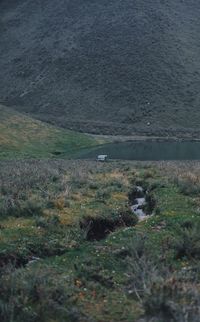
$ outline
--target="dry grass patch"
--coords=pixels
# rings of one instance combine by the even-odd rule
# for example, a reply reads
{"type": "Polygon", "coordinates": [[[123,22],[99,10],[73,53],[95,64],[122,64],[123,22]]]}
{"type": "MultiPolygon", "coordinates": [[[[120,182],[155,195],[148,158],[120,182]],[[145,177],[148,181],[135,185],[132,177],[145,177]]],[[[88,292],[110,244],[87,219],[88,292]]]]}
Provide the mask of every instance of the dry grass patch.
{"type": "Polygon", "coordinates": [[[19,228],[24,228],[29,227],[34,225],[34,221],[33,219],[19,218],[9,218],[6,220],[1,221],[1,227],[6,229],[19,228]]]}

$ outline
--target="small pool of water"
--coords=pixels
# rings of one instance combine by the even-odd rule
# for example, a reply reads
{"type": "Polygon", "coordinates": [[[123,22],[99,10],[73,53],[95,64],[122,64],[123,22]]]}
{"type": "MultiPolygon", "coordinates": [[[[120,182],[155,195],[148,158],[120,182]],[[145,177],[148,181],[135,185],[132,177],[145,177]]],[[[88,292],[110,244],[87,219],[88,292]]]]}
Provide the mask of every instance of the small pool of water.
{"type": "Polygon", "coordinates": [[[93,148],[93,149],[82,152],[79,157],[82,159],[96,159],[98,155],[103,154],[108,155],[109,159],[134,160],[148,161],[165,160],[200,160],[200,141],[163,141],[139,141],[137,142],[129,142],[115,143],[103,145],[97,148],[93,148]]]}

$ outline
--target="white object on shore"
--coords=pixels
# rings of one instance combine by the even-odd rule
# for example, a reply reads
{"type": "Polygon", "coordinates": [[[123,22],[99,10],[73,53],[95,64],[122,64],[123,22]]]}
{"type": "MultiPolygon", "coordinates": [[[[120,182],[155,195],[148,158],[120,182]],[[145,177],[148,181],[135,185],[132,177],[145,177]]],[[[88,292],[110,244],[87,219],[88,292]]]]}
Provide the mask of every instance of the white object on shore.
{"type": "Polygon", "coordinates": [[[108,155],[98,155],[97,157],[97,161],[99,161],[103,162],[107,161],[108,157],[108,155]]]}

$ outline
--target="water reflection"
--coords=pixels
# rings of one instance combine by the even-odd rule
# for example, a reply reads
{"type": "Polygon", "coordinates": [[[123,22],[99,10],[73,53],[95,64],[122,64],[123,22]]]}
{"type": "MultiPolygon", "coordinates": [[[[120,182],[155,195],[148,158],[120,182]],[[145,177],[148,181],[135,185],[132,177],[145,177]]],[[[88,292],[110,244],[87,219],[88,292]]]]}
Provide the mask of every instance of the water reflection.
{"type": "Polygon", "coordinates": [[[96,158],[100,154],[107,154],[110,160],[111,159],[136,160],[184,160],[200,160],[200,142],[190,141],[167,142],[165,141],[161,142],[155,141],[145,141],[141,142],[128,142],[108,144],[92,150],[86,151],[80,155],[80,158],[87,159],[87,158],[92,159],[96,158]]]}

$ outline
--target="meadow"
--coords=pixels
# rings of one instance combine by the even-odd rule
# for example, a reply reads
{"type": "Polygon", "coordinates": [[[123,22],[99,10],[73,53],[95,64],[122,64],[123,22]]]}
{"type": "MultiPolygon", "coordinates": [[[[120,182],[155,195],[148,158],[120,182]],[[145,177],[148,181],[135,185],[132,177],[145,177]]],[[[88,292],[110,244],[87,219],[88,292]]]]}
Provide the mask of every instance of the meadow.
{"type": "Polygon", "coordinates": [[[200,241],[199,237],[200,219],[200,164],[196,162],[162,162],[152,163],[118,162],[99,163],[90,161],[50,160],[21,160],[17,161],[0,161],[0,212],[1,216],[0,235],[0,317],[2,322],[57,321],[99,321],[135,321],[139,322],[148,321],[164,322],[175,321],[199,321],[200,313],[199,279],[200,241]],[[146,220],[139,223],[136,216],[129,210],[135,189],[139,184],[147,191],[152,205],[150,209],[145,209],[153,215],[146,220]]]}
{"type": "MultiPolygon", "coordinates": [[[[200,2],[195,0],[135,0],[85,1],[45,0],[41,1],[25,0],[0,0],[0,68],[1,72],[0,101],[0,322],[200,322],[200,162],[145,162],[109,160],[103,163],[91,160],[85,153],[89,151],[95,152],[95,158],[101,153],[98,147],[106,143],[133,140],[147,140],[147,144],[152,140],[200,140],[199,87],[200,73],[199,68],[200,2]],[[142,210],[147,216],[142,221],[132,209],[142,190],[145,196],[142,210]],[[78,160],[85,155],[89,160],[78,160]]],[[[185,149],[194,160],[190,146],[186,144],[185,149]]],[[[159,158],[166,159],[161,152],[158,145],[159,158]]],[[[135,147],[131,150],[141,159],[135,147]]]]}
{"type": "Polygon", "coordinates": [[[36,120],[25,114],[19,113],[0,104],[0,159],[21,159],[32,158],[36,159],[49,158],[66,158],[75,157],[77,153],[83,150],[100,144],[105,141],[101,139],[94,138],[88,135],[68,130],[66,130],[52,126],[40,121],[36,120]]]}

